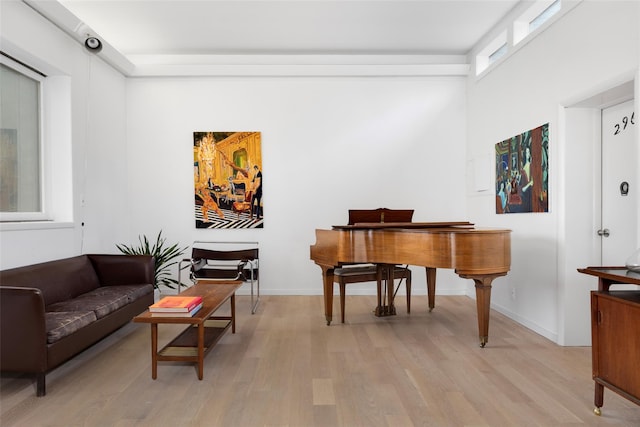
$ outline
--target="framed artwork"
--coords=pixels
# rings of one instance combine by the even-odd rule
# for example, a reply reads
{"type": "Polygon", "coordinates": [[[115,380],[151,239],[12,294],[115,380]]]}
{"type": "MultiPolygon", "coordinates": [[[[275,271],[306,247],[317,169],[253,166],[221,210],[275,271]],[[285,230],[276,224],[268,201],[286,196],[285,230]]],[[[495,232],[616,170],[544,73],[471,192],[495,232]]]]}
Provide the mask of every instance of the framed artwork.
{"type": "Polygon", "coordinates": [[[220,132],[193,132],[195,228],[227,229],[250,228],[263,228],[264,223],[262,193],[261,132],[220,132]]]}
{"type": "Polygon", "coordinates": [[[497,143],[495,147],[496,165],[496,214],[535,212],[548,212],[549,191],[548,184],[549,178],[548,173],[549,123],[497,143]]]}

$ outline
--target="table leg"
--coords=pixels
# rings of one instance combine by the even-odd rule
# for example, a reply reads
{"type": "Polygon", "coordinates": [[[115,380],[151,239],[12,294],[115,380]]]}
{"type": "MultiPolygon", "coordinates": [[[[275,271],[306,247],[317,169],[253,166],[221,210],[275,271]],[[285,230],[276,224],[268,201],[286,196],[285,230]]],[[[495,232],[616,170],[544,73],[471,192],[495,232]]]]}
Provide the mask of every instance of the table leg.
{"type": "Polygon", "coordinates": [[[615,282],[611,280],[605,278],[599,277],[598,282],[598,291],[602,292],[606,292],[609,291],[610,286],[614,284],[615,284],[615,282]]]}
{"type": "Polygon", "coordinates": [[[203,379],[204,361],[204,323],[200,323],[198,326],[198,379],[201,380],[203,379]]]}
{"type": "Polygon", "coordinates": [[[152,364],[152,379],[156,380],[157,376],[157,362],[158,340],[158,323],[151,323],[151,342],[152,364]]]}
{"type": "Polygon", "coordinates": [[[231,315],[232,333],[236,334],[235,333],[236,329],[235,316],[235,294],[236,293],[232,294],[230,303],[231,305],[231,315]]]}
{"type": "Polygon", "coordinates": [[[604,392],[604,387],[601,383],[595,382],[594,405],[595,405],[594,412],[597,415],[601,415],[601,407],[603,406],[604,392]]]}

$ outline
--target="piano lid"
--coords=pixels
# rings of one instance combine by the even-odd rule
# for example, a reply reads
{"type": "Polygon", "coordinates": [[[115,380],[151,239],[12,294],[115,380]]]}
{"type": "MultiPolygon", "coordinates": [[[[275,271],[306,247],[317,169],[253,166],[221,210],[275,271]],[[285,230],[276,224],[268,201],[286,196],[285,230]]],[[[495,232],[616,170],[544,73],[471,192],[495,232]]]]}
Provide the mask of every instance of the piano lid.
{"type": "Polygon", "coordinates": [[[475,224],[464,221],[459,221],[457,222],[378,222],[359,222],[354,224],[344,225],[337,225],[331,226],[335,230],[346,230],[369,229],[418,229],[441,228],[473,228],[475,224]]]}

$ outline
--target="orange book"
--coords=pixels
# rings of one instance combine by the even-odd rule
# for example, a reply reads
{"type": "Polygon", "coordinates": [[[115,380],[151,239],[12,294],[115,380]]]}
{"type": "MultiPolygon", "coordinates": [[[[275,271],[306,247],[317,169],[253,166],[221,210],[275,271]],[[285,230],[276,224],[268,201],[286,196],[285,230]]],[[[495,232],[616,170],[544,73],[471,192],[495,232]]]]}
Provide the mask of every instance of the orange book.
{"type": "Polygon", "coordinates": [[[196,307],[202,303],[202,297],[198,296],[167,296],[163,298],[149,307],[149,312],[177,313],[187,313],[191,311],[196,307]]]}
{"type": "Polygon", "coordinates": [[[154,311],[150,312],[151,316],[154,317],[191,317],[196,313],[199,311],[202,306],[202,303],[200,303],[190,311],[188,312],[160,312],[154,311]]]}

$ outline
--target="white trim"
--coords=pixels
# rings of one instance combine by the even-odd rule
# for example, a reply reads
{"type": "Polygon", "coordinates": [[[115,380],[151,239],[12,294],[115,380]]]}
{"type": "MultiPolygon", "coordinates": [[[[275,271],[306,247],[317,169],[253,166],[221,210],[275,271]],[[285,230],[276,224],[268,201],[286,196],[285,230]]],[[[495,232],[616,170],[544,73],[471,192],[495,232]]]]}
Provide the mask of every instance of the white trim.
{"type": "Polygon", "coordinates": [[[371,65],[235,65],[228,64],[223,65],[165,65],[138,66],[131,77],[160,77],[183,76],[198,77],[202,76],[223,77],[294,77],[337,76],[392,76],[466,76],[469,71],[469,64],[411,64],[397,65],[393,64],[371,65]]]}
{"type": "Polygon", "coordinates": [[[558,341],[558,334],[546,329],[535,323],[534,323],[501,305],[491,303],[491,310],[494,310],[499,313],[504,315],[510,319],[531,330],[555,343],[559,342],[558,341]]]}
{"type": "Polygon", "coordinates": [[[466,76],[469,70],[466,55],[133,55],[129,57],[136,65],[128,77],[181,76],[249,76],[263,77],[298,76],[307,77],[320,76],[466,76]]]}
{"type": "Polygon", "coordinates": [[[75,223],[71,222],[43,221],[23,221],[21,222],[6,222],[0,223],[0,231],[4,232],[7,231],[38,230],[53,229],[67,229],[75,227],[75,223]]]}

